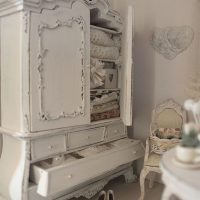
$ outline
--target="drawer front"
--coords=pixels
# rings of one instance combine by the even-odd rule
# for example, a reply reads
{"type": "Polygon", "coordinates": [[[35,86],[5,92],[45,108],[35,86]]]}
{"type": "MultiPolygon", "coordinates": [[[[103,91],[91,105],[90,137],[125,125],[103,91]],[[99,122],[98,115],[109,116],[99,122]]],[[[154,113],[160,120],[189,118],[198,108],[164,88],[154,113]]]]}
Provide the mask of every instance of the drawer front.
{"type": "Polygon", "coordinates": [[[101,128],[90,129],[82,131],[77,132],[69,133],[68,144],[70,149],[77,148],[93,144],[98,143],[104,141],[104,139],[105,127],[99,127],[101,128]]]}
{"type": "Polygon", "coordinates": [[[107,137],[109,140],[112,139],[116,139],[120,137],[125,136],[126,132],[125,131],[125,125],[124,127],[123,123],[118,123],[110,125],[107,127],[107,137]]]}
{"type": "Polygon", "coordinates": [[[35,160],[52,155],[57,153],[61,153],[66,151],[66,140],[65,135],[59,135],[57,136],[53,136],[45,138],[42,138],[35,140],[32,141],[31,146],[32,160],[35,160]]]}
{"type": "Polygon", "coordinates": [[[117,147],[126,146],[131,146],[130,144],[132,143],[132,147],[128,149],[128,151],[126,157],[131,159],[136,160],[142,157],[144,157],[145,150],[144,146],[142,142],[138,140],[134,140],[127,138],[119,140],[118,140],[114,142],[112,142],[113,145],[117,147]]]}
{"type": "MultiPolygon", "coordinates": [[[[76,153],[84,157],[71,162],[65,163],[59,166],[47,169],[41,169],[40,166],[32,166],[31,171],[32,175],[34,173],[37,180],[36,182],[38,185],[37,192],[41,195],[46,197],[47,196],[56,194],[65,190],[73,188],[73,187],[99,176],[111,171],[117,168],[122,165],[130,163],[143,155],[144,151],[141,152],[142,155],[139,155],[137,151],[139,150],[138,145],[134,141],[126,138],[124,142],[118,142],[107,144],[107,149],[104,151],[99,153],[94,150],[93,153],[88,154],[88,152],[84,150],[76,153]]],[[[103,147],[100,145],[100,149],[103,147]]],[[[90,152],[92,152],[90,147],[90,152]]]]}

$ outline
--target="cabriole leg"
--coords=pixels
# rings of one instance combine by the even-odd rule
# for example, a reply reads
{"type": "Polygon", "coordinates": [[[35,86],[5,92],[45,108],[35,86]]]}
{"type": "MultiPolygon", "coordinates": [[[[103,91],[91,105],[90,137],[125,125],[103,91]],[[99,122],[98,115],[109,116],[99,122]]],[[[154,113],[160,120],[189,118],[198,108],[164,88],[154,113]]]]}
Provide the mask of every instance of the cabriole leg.
{"type": "Polygon", "coordinates": [[[29,173],[29,163],[27,154],[29,153],[28,146],[29,142],[7,135],[3,135],[3,145],[2,152],[0,160],[0,198],[6,199],[17,200],[24,200],[28,197],[26,197],[27,193],[26,188],[28,187],[29,173]]]}
{"type": "Polygon", "coordinates": [[[156,177],[156,173],[154,172],[153,171],[150,177],[149,183],[149,187],[150,189],[153,188],[156,177]]]}
{"type": "Polygon", "coordinates": [[[139,199],[139,200],[143,200],[145,195],[145,179],[149,172],[149,170],[148,169],[144,167],[141,172],[140,177],[140,185],[141,195],[139,199]]]}

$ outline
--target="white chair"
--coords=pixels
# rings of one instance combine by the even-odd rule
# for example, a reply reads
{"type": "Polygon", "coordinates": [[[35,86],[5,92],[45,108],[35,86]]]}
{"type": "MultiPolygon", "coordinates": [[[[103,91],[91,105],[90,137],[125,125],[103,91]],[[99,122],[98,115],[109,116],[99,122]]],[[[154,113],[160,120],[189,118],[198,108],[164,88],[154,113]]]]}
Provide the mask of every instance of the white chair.
{"type": "Polygon", "coordinates": [[[162,154],[177,143],[178,140],[178,142],[181,140],[173,139],[172,140],[166,139],[159,139],[155,140],[154,133],[155,130],[161,128],[178,128],[182,129],[182,127],[186,120],[186,113],[181,106],[171,99],[169,99],[160,104],[153,110],[152,115],[152,121],[150,127],[150,134],[146,141],[146,148],[144,162],[144,166],[141,172],[140,177],[140,183],[141,193],[140,200],[143,200],[145,195],[145,179],[147,175],[151,172],[153,172],[153,173],[150,177],[149,187],[152,189],[155,178],[156,173],[161,173],[159,166],[160,159],[162,154]]]}

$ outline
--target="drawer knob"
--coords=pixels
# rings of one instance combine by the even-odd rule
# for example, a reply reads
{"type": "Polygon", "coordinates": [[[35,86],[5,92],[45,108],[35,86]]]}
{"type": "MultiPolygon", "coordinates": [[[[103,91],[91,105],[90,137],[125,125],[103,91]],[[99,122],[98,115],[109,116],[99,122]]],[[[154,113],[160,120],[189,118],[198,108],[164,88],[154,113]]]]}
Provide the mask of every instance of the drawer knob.
{"type": "Polygon", "coordinates": [[[114,133],[118,133],[118,130],[114,130],[114,133]]]}
{"type": "Polygon", "coordinates": [[[71,174],[66,177],[69,179],[71,179],[72,178],[72,174],[71,174]]]}
{"type": "Polygon", "coordinates": [[[86,137],[89,139],[92,137],[90,136],[86,137]]]}

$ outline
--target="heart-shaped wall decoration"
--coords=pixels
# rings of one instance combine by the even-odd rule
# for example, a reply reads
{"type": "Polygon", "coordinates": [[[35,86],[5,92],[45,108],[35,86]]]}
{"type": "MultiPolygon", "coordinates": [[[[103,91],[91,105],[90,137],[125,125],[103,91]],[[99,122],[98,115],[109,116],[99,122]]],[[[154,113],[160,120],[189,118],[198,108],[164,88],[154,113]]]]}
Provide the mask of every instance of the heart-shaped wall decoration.
{"type": "Polygon", "coordinates": [[[151,41],[153,47],[157,52],[161,54],[167,59],[171,60],[173,59],[179,54],[186,50],[191,44],[194,38],[194,33],[193,29],[189,26],[182,26],[180,27],[174,27],[158,28],[155,30],[152,36],[151,41]]]}

